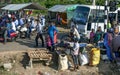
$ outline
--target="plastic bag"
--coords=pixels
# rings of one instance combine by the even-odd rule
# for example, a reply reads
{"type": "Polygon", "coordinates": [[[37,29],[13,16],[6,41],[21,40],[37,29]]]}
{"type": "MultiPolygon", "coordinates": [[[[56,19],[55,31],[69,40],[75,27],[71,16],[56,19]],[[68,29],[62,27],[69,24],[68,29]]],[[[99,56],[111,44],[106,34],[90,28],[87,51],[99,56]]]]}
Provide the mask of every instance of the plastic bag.
{"type": "Polygon", "coordinates": [[[98,65],[100,61],[100,49],[98,48],[92,48],[92,49],[90,53],[90,65],[95,66],[93,65],[98,65]]]}
{"type": "Polygon", "coordinates": [[[80,59],[80,65],[83,65],[81,66],[88,64],[89,62],[88,56],[87,53],[83,53],[79,55],[80,59]]]}

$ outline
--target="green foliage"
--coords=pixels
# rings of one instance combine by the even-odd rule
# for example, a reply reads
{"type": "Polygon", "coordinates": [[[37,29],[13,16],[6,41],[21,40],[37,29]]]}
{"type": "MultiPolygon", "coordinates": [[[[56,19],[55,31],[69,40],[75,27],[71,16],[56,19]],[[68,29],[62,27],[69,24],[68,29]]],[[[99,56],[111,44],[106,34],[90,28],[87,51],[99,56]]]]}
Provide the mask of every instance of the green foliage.
{"type": "MultiPolygon", "coordinates": [[[[39,4],[48,8],[49,8],[57,4],[92,4],[92,0],[12,0],[12,3],[26,3],[30,2],[39,3],[39,4]]],[[[105,4],[105,0],[96,0],[96,5],[104,5],[105,4]]],[[[119,4],[118,6],[120,6],[119,4]]]]}

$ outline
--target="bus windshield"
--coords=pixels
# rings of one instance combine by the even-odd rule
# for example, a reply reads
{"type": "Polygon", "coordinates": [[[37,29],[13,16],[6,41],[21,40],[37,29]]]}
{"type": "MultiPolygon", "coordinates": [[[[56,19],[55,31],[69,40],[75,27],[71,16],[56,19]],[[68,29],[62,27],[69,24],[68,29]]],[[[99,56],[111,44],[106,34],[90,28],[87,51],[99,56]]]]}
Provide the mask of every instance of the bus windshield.
{"type": "Polygon", "coordinates": [[[86,24],[86,23],[88,19],[88,15],[90,10],[90,8],[82,6],[77,6],[77,7],[74,13],[73,17],[73,21],[77,24],[87,25],[86,24]]]}

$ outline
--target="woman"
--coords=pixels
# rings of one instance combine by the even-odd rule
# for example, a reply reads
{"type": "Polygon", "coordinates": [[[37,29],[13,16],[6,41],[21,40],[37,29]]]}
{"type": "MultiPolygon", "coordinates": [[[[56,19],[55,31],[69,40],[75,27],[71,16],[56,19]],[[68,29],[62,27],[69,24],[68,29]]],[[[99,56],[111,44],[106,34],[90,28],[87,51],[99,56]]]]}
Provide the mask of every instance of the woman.
{"type": "Polygon", "coordinates": [[[57,28],[55,26],[55,22],[52,21],[50,26],[48,28],[48,34],[50,38],[52,47],[52,51],[54,51],[54,34],[56,30],[56,34],[58,32],[57,28]]]}
{"type": "Polygon", "coordinates": [[[102,33],[101,27],[98,27],[98,28],[95,34],[94,43],[96,43],[97,45],[98,41],[101,41],[103,36],[103,31],[102,33]]]}

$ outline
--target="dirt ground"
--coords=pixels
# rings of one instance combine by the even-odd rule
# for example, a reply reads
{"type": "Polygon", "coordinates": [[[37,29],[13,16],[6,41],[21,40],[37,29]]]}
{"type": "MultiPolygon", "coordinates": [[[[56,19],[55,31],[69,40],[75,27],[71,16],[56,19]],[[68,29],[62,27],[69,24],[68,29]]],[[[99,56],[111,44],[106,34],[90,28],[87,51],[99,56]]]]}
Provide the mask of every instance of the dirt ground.
{"type": "MultiPolygon", "coordinates": [[[[101,60],[99,65],[95,67],[86,65],[84,66],[80,66],[79,70],[77,71],[72,71],[68,70],[64,71],[58,71],[57,66],[56,64],[55,66],[53,62],[50,66],[45,66],[43,61],[34,62],[33,64],[33,68],[30,68],[29,63],[29,58],[27,54],[27,51],[34,50],[35,50],[34,46],[35,44],[34,40],[35,36],[34,37],[33,35],[31,40],[27,39],[17,39],[17,41],[15,42],[8,42],[8,43],[4,45],[5,44],[0,43],[0,75],[119,75],[120,73],[119,68],[117,64],[117,66],[114,64],[109,63],[105,63],[105,62],[101,60]],[[5,63],[12,63],[12,69],[9,70],[11,71],[7,71],[6,69],[4,69],[2,65],[5,63]]],[[[60,39],[61,35],[65,33],[67,34],[69,30],[70,29],[64,29],[59,27],[58,30],[59,30],[59,34],[58,39],[60,39]]],[[[40,46],[39,48],[41,48],[40,46]]]]}
{"type": "Polygon", "coordinates": [[[79,70],[77,71],[72,71],[68,70],[64,71],[58,71],[57,66],[53,64],[52,64],[49,66],[45,66],[43,61],[33,62],[33,68],[30,68],[29,63],[29,57],[28,57],[26,52],[28,51],[6,51],[8,52],[4,51],[6,52],[0,52],[0,75],[38,75],[42,75],[42,74],[38,74],[40,73],[39,72],[43,73],[43,74],[44,75],[119,75],[120,71],[116,69],[116,67],[109,63],[105,63],[105,62],[101,60],[100,64],[99,65],[95,67],[91,66],[80,66],[79,70]],[[1,66],[5,63],[12,63],[12,69],[9,70],[11,71],[8,71],[4,69],[1,66]]]}

